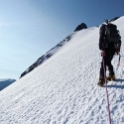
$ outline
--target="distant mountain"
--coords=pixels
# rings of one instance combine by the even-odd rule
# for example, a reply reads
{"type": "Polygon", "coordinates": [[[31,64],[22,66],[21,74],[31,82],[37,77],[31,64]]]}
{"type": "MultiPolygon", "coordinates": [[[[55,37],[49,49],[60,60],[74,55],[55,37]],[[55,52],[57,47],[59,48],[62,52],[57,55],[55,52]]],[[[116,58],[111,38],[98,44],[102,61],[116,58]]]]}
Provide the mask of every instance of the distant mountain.
{"type": "Polygon", "coordinates": [[[0,79],[0,91],[11,84],[17,80],[14,79],[0,79]]]}

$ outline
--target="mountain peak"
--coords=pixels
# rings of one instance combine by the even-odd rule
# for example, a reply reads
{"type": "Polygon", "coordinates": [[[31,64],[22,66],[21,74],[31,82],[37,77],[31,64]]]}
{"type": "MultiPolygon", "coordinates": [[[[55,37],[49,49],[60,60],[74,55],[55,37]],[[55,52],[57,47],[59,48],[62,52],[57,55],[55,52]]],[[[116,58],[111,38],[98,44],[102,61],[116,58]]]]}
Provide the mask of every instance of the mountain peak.
{"type": "Polygon", "coordinates": [[[80,23],[82,24],[78,25],[74,31],[79,31],[83,29],[87,29],[87,25],[84,23],[80,23]]]}

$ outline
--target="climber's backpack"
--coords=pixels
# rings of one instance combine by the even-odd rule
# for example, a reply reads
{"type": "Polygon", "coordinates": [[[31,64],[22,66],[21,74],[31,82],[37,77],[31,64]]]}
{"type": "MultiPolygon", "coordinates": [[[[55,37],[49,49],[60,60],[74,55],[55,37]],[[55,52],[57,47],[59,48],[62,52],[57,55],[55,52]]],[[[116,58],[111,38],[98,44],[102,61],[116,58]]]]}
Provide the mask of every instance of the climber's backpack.
{"type": "Polygon", "coordinates": [[[109,23],[111,24],[106,25],[105,28],[105,36],[107,41],[110,42],[118,43],[121,39],[121,37],[118,30],[117,31],[117,26],[113,24],[109,23]]]}

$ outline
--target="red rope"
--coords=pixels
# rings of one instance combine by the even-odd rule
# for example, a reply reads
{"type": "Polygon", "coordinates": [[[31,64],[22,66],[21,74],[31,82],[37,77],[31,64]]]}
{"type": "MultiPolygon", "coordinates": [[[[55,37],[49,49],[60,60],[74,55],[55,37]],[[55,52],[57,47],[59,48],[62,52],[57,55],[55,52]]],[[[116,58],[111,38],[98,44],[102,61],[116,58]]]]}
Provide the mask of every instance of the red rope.
{"type": "Polygon", "coordinates": [[[106,77],[105,65],[104,60],[104,56],[103,58],[103,63],[104,73],[104,77],[105,81],[106,91],[107,103],[108,107],[109,119],[109,124],[111,124],[111,120],[110,109],[109,99],[108,94],[107,84],[106,77]]]}

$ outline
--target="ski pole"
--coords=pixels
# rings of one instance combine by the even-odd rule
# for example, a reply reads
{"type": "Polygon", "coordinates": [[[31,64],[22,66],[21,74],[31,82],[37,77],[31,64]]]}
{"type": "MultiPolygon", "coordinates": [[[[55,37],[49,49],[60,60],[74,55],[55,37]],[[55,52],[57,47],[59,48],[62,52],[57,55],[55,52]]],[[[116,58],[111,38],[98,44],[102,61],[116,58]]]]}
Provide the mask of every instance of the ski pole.
{"type": "Polygon", "coordinates": [[[117,66],[116,70],[118,70],[118,68],[120,65],[120,60],[121,56],[119,52],[119,57],[117,66]]]}
{"type": "Polygon", "coordinates": [[[118,64],[118,68],[120,65],[120,60],[121,56],[119,52],[119,57],[118,64]]]}

